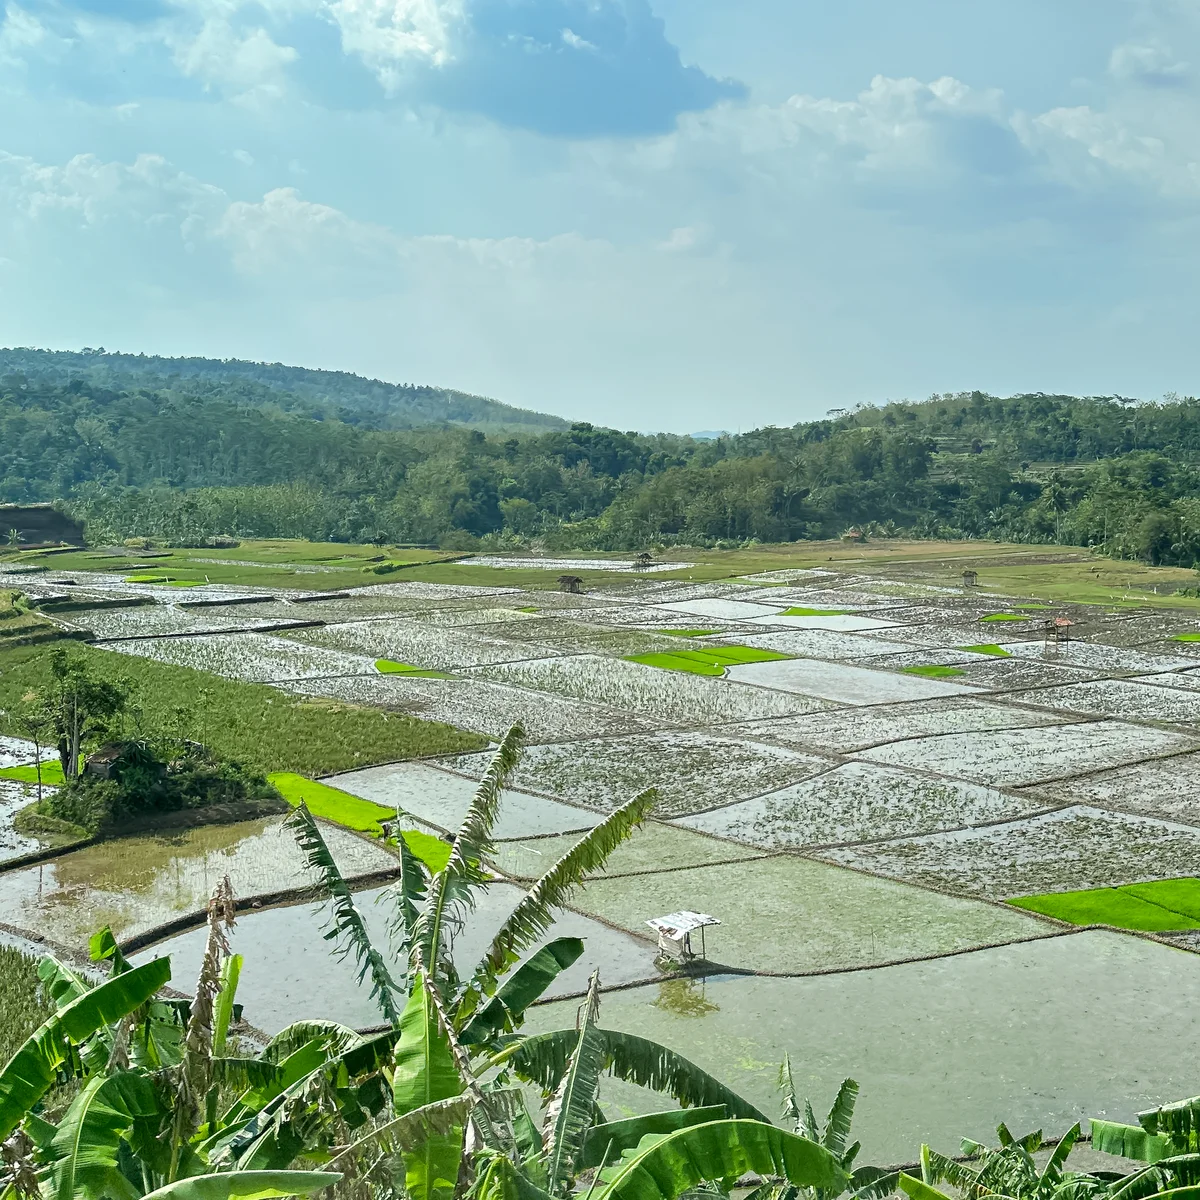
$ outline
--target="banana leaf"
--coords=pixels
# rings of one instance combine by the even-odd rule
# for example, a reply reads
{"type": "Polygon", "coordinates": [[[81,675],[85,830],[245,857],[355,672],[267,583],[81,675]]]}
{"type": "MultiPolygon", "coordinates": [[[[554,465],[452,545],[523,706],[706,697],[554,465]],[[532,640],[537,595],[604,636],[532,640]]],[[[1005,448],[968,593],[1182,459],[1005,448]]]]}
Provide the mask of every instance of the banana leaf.
{"type": "Polygon", "coordinates": [[[664,1135],[676,1130],[727,1118],[727,1113],[724,1104],[701,1108],[673,1109],[596,1125],[589,1130],[584,1146],[581,1164],[583,1168],[599,1167],[605,1159],[610,1165],[627,1150],[635,1148],[646,1134],[664,1135]]]}
{"type": "Polygon", "coordinates": [[[77,1044],[98,1031],[130,1014],[152,997],[171,977],[169,959],[160,958],[117,976],[76,998],[47,1020],[13,1056],[0,1074],[0,1141],[6,1140],[27,1113],[53,1085],[58,1070],[67,1060],[71,1044],[77,1044]]]}
{"type": "Polygon", "coordinates": [[[818,1144],[760,1121],[734,1119],[713,1122],[683,1129],[663,1137],[649,1136],[617,1165],[601,1173],[603,1182],[596,1190],[593,1200],[673,1200],[705,1181],[735,1180],[747,1172],[783,1179],[795,1186],[843,1191],[849,1179],[834,1155],[818,1144]]]}
{"type": "Polygon", "coordinates": [[[547,943],[520,966],[487,1005],[477,1013],[460,1035],[461,1044],[471,1046],[486,1042],[493,1034],[514,1029],[529,1006],[541,996],[561,972],[573,964],[585,952],[582,939],[565,937],[547,943]]]}
{"type": "Polygon", "coordinates": [[[897,1182],[899,1189],[903,1192],[912,1200],[951,1200],[945,1193],[918,1179],[904,1172],[900,1172],[897,1182]]]}
{"type": "Polygon", "coordinates": [[[1146,1163],[1154,1163],[1173,1154],[1174,1148],[1171,1138],[1164,1135],[1148,1132],[1145,1128],[1100,1120],[1092,1118],[1090,1125],[1093,1148],[1117,1156],[1146,1163]]]}
{"type": "Polygon", "coordinates": [[[196,1176],[174,1182],[147,1194],[142,1200],[271,1200],[275,1198],[309,1194],[333,1186],[343,1178],[339,1173],[308,1171],[238,1171],[196,1176]]]}
{"type": "MultiPolygon", "coordinates": [[[[165,1145],[155,1144],[159,1127],[171,1118],[160,1101],[149,1077],[141,1071],[122,1071],[109,1076],[97,1076],[88,1082],[69,1106],[44,1154],[49,1176],[48,1195],[55,1200],[136,1200],[142,1191],[120,1169],[122,1146],[136,1140],[139,1150],[156,1158],[169,1153],[165,1145]],[[135,1126],[140,1126],[138,1136],[134,1136],[135,1126]]],[[[157,1169],[151,1161],[147,1166],[157,1169]]]]}
{"type": "MultiPolygon", "coordinates": [[[[400,1036],[396,1045],[393,1078],[393,1106],[398,1117],[463,1094],[464,1086],[447,1033],[442,1027],[429,990],[432,986],[422,971],[412,977],[413,989],[400,1020],[400,1036]]],[[[430,1131],[417,1147],[403,1153],[406,1192],[414,1200],[451,1200],[458,1177],[463,1148],[464,1127],[460,1124],[447,1132],[430,1131]]]]}

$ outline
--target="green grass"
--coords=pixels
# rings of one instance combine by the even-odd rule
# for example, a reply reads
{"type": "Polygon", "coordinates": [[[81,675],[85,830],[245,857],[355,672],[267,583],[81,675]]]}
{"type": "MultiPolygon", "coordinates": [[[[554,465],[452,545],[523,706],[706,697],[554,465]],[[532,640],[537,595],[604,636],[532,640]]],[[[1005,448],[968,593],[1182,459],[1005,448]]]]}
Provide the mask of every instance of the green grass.
{"type": "Polygon", "coordinates": [[[523,613],[536,613],[541,610],[536,606],[521,606],[514,610],[515,611],[523,613]]]}
{"type": "MultiPolygon", "coordinates": [[[[39,783],[37,765],[30,764],[9,767],[0,769],[0,778],[33,784],[39,783]]],[[[61,764],[56,758],[41,762],[41,783],[48,785],[61,785],[66,781],[61,764]]]]}
{"type": "Polygon", "coordinates": [[[1173,640],[1181,642],[1200,642],[1200,633],[1182,633],[1174,636],[1173,640]]]}
{"type": "MultiPolygon", "coordinates": [[[[449,726],[398,713],[321,698],[298,698],[265,685],[244,683],[186,667],[106,652],[83,645],[73,649],[99,678],[129,680],[141,715],[138,732],[145,737],[186,735],[207,744],[217,756],[250,765],[264,772],[292,771],[315,776],[426,755],[466,752],[486,747],[487,739],[449,726]]],[[[48,652],[40,646],[0,650],[0,732],[21,735],[14,714],[20,712],[25,694],[49,682],[48,652]]]]}
{"type": "Polygon", "coordinates": [[[846,610],[827,609],[804,607],[790,607],[780,614],[784,616],[807,617],[822,617],[848,615],[846,610]]]}
{"type": "Polygon", "coordinates": [[[382,674],[397,674],[413,677],[446,679],[454,677],[449,674],[440,671],[424,669],[408,664],[385,659],[375,661],[375,668],[382,674]]]}
{"type": "Polygon", "coordinates": [[[1048,610],[1053,606],[1037,603],[1023,603],[1012,606],[1021,610],[1048,610]]]}
{"type": "Polygon", "coordinates": [[[720,631],[709,629],[689,629],[665,630],[656,631],[666,636],[684,638],[694,638],[714,635],[720,631]]]}
{"type": "Polygon", "coordinates": [[[1028,620],[1029,618],[1022,614],[1016,613],[997,613],[987,615],[981,618],[981,622],[1011,622],[1028,620]]]}
{"type": "Polygon", "coordinates": [[[721,646],[702,649],[686,650],[675,652],[658,652],[626,656],[626,660],[664,669],[709,676],[722,676],[728,666],[748,663],[786,660],[792,656],[771,651],[742,646],[721,646]]]}
{"type": "MultiPolygon", "coordinates": [[[[312,814],[347,828],[377,837],[382,836],[381,822],[393,820],[397,815],[397,810],[352,795],[342,790],[291,772],[276,772],[267,777],[288,803],[295,807],[303,802],[312,814]]],[[[417,830],[404,830],[401,834],[410,850],[433,871],[441,870],[447,863],[452,847],[437,836],[417,830]]]]}
{"type": "Polygon", "coordinates": [[[978,644],[958,647],[958,649],[968,652],[1001,657],[1010,657],[1012,653],[995,644],[978,644]]]}
{"type": "Polygon", "coordinates": [[[964,671],[956,667],[943,665],[920,665],[916,666],[909,666],[901,668],[901,673],[930,678],[944,678],[965,675],[964,671]]]}
{"type": "Polygon", "coordinates": [[[1155,882],[1030,896],[1009,900],[1012,905],[1078,925],[1103,924],[1136,931],[1157,932],[1200,928],[1200,878],[1183,878],[1155,882]]]}
{"type": "Polygon", "coordinates": [[[0,945],[0,1063],[6,1063],[35,1030],[54,1012],[54,1004],[42,993],[37,974],[37,959],[13,947],[0,945]]]}

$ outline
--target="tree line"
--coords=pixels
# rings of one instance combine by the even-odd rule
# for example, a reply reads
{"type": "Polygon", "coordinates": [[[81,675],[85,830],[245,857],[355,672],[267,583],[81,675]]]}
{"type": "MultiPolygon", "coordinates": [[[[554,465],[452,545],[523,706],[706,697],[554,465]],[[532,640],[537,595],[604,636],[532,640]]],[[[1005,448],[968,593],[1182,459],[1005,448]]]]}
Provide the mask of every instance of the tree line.
{"type": "Polygon", "coordinates": [[[655,545],[723,546],[836,537],[855,527],[868,535],[982,539],[1095,546],[1115,556],[1189,567],[1200,559],[1200,401],[1190,397],[1136,404],[1119,398],[1028,395],[1002,399],[975,392],[833,413],[824,419],[704,441],[673,435],[615,431],[584,423],[536,432],[488,431],[443,425],[401,429],[264,385],[207,380],[202,387],[107,386],[78,377],[12,374],[0,378],[0,501],[61,500],[99,542],[142,536],[177,542],[217,535],[433,543],[449,547],[542,545],[549,549],[633,550],[655,545]]]}

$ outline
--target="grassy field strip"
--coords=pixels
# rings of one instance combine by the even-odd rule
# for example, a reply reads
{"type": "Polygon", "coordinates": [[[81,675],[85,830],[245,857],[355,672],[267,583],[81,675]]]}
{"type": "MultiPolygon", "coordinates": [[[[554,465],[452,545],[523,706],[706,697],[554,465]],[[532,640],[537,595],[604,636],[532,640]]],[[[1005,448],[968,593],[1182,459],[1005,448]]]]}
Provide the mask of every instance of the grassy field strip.
{"type": "MultiPolygon", "coordinates": [[[[30,763],[0,768],[0,778],[12,780],[24,783],[35,784],[39,782],[39,769],[37,765],[30,763]]],[[[56,758],[42,760],[40,767],[40,782],[45,785],[61,785],[66,781],[61,764],[56,758]]]]}

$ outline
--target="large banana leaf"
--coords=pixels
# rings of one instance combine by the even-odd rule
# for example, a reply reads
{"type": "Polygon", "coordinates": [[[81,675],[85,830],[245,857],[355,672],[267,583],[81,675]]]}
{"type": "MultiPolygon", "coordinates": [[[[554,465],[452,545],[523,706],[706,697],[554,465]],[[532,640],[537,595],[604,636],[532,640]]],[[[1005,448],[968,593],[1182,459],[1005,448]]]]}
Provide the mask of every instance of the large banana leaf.
{"type": "Polygon", "coordinates": [[[439,979],[448,960],[442,943],[446,933],[457,931],[474,905],[476,891],[487,886],[489,878],[482,869],[482,860],[492,854],[492,830],[498,813],[502,790],[517,765],[524,740],[524,728],[518,723],[510,728],[498,746],[455,837],[450,858],[445,868],[434,876],[427,901],[421,911],[412,935],[415,964],[430,972],[435,980],[439,979]]]}
{"type": "MultiPolygon", "coordinates": [[[[396,1046],[393,1079],[394,1112],[399,1117],[461,1095],[465,1089],[447,1033],[443,1028],[424,971],[418,971],[412,977],[413,988],[400,1021],[400,1037],[396,1046]]],[[[447,1200],[454,1195],[464,1143],[464,1128],[461,1124],[444,1133],[430,1130],[417,1146],[403,1153],[406,1192],[414,1200],[447,1200]]]]}
{"type": "Polygon", "coordinates": [[[456,1027],[461,1028],[485,998],[495,992],[496,982],[514,964],[525,949],[532,945],[552,927],[555,912],[589,876],[602,869],[609,856],[650,813],[656,798],[656,791],[650,788],[620,807],[579,841],[539,879],[517,905],[501,927],[461,997],[455,1019],[456,1027]]]}
{"type": "Polygon", "coordinates": [[[604,1041],[596,1025],[599,1008],[599,972],[593,972],[575,1047],[559,1086],[547,1107],[543,1134],[548,1190],[555,1194],[563,1193],[576,1169],[597,1102],[600,1079],[606,1060],[604,1041]]]}
{"type": "MultiPolygon", "coordinates": [[[[769,1119],[752,1105],[698,1066],[667,1047],[634,1035],[601,1028],[610,1074],[631,1083],[673,1096],[681,1105],[688,1107],[723,1105],[733,1117],[769,1123],[769,1119]]],[[[559,1085],[577,1040],[577,1031],[573,1028],[520,1038],[492,1059],[488,1065],[508,1064],[519,1078],[538,1085],[547,1093],[552,1093],[559,1085]]]]}
{"type": "Polygon", "coordinates": [[[238,1171],[196,1176],[174,1182],[147,1194],[143,1200],[271,1200],[275,1198],[309,1194],[333,1186],[343,1178],[339,1173],[310,1171],[238,1171]]]}
{"type": "Polygon", "coordinates": [[[551,1200],[549,1194],[530,1180],[506,1155],[495,1154],[486,1158],[476,1186],[473,1192],[474,1200],[551,1200]]]}
{"type": "Polygon", "coordinates": [[[613,1164],[626,1150],[634,1149],[646,1135],[663,1135],[695,1125],[726,1119],[727,1114],[723,1104],[704,1108],[672,1109],[593,1126],[588,1132],[581,1162],[583,1169],[613,1164]]]}
{"type": "Polygon", "coordinates": [[[847,1144],[859,1089],[857,1082],[851,1078],[847,1078],[843,1082],[829,1112],[822,1138],[824,1146],[841,1159],[847,1153],[847,1144]]]}
{"type": "Polygon", "coordinates": [[[1154,1163],[1175,1153],[1170,1137],[1148,1132],[1142,1127],[1092,1119],[1090,1125],[1093,1148],[1117,1156],[1146,1163],[1154,1163]]]}
{"type": "Polygon", "coordinates": [[[331,908],[331,919],[324,936],[326,940],[339,942],[338,952],[343,958],[352,954],[358,966],[358,983],[362,983],[369,975],[371,979],[371,996],[378,1004],[387,1022],[395,1026],[399,1018],[397,999],[398,988],[390,973],[382,955],[373,944],[350,889],[337,866],[316,823],[302,802],[287,819],[310,868],[320,874],[331,908]]]}
{"type": "MultiPolygon", "coordinates": [[[[169,1149],[154,1142],[160,1126],[169,1120],[170,1114],[162,1105],[148,1076],[139,1071],[125,1071],[106,1076],[96,1076],[85,1085],[63,1116],[45,1155],[49,1177],[49,1195],[56,1200],[135,1200],[142,1192],[120,1169],[122,1143],[136,1142],[138,1150],[153,1157],[160,1150],[169,1155],[169,1149]]],[[[147,1168],[156,1169],[156,1163],[146,1162],[147,1168]]]]}
{"type": "Polygon", "coordinates": [[[422,906],[426,898],[428,883],[425,864],[413,851],[403,834],[395,841],[400,863],[400,878],[378,897],[378,903],[393,905],[393,916],[389,924],[389,933],[395,958],[406,965],[409,961],[422,906]]]}
{"type": "Polygon", "coordinates": [[[282,1062],[298,1049],[318,1039],[322,1039],[333,1056],[363,1042],[363,1037],[350,1027],[331,1021],[316,1020],[296,1022],[283,1029],[270,1040],[260,1056],[263,1060],[271,1062],[282,1062]]]}
{"type": "Polygon", "coordinates": [[[605,1182],[597,1189],[595,1200],[673,1200],[705,1181],[734,1180],[747,1172],[780,1178],[797,1187],[843,1190],[849,1178],[831,1152],[818,1144],[757,1120],[720,1120],[687,1128],[660,1138],[649,1137],[634,1151],[626,1154],[620,1164],[601,1173],[605,1182]]]}
{"type": "Polygon", "coordinates": [[[1156,1108],[1137,1113],[1139,1125],[1148,1132],[1170,1136],[1177,1152],[1200,1149],[1200,1097],[1193,1097],[1156,1108]]]}
{"type": "Polygon", "coordinates": [[[898,1188],[913,1200],[951,1200],[947,1195],[929,1184],[906,1173],[900,1172],[898,1179],[898,1188]]]}
{"type": "Polygon", "coordinates": [[[67,1060],[70,1044],[79,1042],[133,1012],[153,996],[171,977],[169,959],[161,958],[115,977],[74,999],[46,1021],[15,1054],[0,1073],[0,1141],[5,1140],[17,1127],[28,1110],[33,1107],[53,1084],[58,1070],[67,1060]]]}
{"type": "Polygon", "coordinates": [[[1159,1192],[1200,1186],[1200,1153],[1190,1153],[1165,1158],[1126,1177],[1111,1187],[1109,1194],[1114,1200],[1143,1200],[1159,1192]]]}
{"type": "Polygon", "coordinates": [[[469,1046],[481,1044],[496,1033],[515,1029],[529,1005],[539,998],[561,973],[581,957],[585,948],[582,939],[565,937],[550,941],[523,963],[485,1007],[477,1013],[460,1035],[461,1043],[469,1046]]]}

